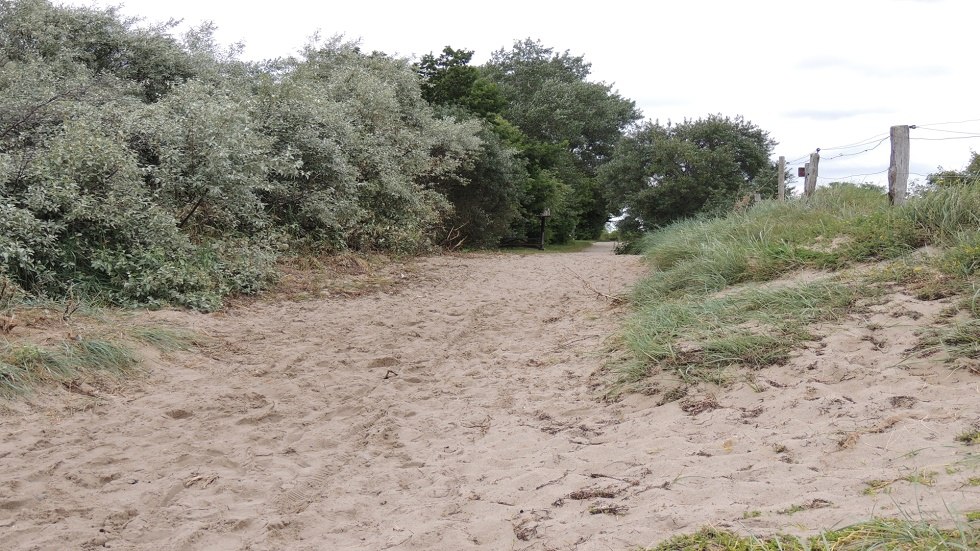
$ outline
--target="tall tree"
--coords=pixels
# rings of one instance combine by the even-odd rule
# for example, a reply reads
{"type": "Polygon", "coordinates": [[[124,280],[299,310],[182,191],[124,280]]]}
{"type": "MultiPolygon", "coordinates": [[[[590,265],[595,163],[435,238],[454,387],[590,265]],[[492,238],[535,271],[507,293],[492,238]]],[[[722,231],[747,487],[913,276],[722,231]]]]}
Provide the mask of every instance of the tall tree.
{"type": "Polygon", "coordinates": [[[703,212],[721,209],[731,205],[741,194],[758,191],[768,193],[773,169],[769,158],[775,143],[765,131],[741,117],[731,118],[713,115],[706,118],[675,124],[646,123],[619,143],[611,161],[603,167],[600,177],[612,208],[626,213],[625,227],[632,229],[648,229],[703,212]]]}
{"type": "Polygon", "coordinates": [[[515,42],[512,49],[495,51],[484,69],[486,75],[497,84],[507,101],[503,116],[514,123],[528,138],[525,149],[530,176],[530,187],[522,206],[525,226],[533,227],[540,208],[548,208],[553,213],[549,225],[552,239],[559,242],[576,237],[597,237],[609,216],[594,179],[599,167],[609,159],[615,143],[641,116],[633,101],[623,98],[608,83],[588,81],[592,66],[581,56],[573,56],[567,51],[559,53],[537,41],[527,40],[515,42]]]}
{"type": "Polygon", "coordinates": [[[422,79],[422,95],[430,104],[459,107],[485,120],[490,120],[502,111],[507,102],[496,85],[481,75],[480,70],[470,64],[474,52],[446,46],[438,57],[430,53],[423,56],[415,68],[422,79]]]}
{"type": "Polygon", "coordinates": [[[469,246],[495,246],[508,234],[511,223],[519,213],[519,198],[529,179],[519,152],[525,136],[499,114],[507,103],[498,87],[483,76],[478,68],[470,65],[473,52],[446,46],[438,57],[430,53],[424,56],[415,67],[421,79],[422,96],[435,107],[436,115],[443,118],[479,122],[482,129],[479,135],[483,144],[471,162],[452,173],[447,173],[435,182],[434,187],[449,200],[453,208],[447,216],[444,231],[448,245],[464,243],[469,246]]]}
{"type": "Polygon", "coordinates": [[[608,83],[588,81],[592,66],[581,56],[573,56],[567,51],[558,53],[536,41],[527,39],[515,43],[511,50],[497,50],[485,67],[486,73],[499,86],[507,101],[504,116],[532,138],[550,143],[563,143],[584,171],[591,175],[608,157],[622,133],[642,117],[633,101],[622,97],[608,83]]]}

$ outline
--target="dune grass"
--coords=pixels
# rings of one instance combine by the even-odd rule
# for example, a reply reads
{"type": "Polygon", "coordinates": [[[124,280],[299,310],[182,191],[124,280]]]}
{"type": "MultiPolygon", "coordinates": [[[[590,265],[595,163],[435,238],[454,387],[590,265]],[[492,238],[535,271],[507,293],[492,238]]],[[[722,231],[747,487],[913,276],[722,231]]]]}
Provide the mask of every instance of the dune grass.
{"type": "Polygon", "coordinates": [[[752,281],[768,281],[798,269],[835,270],[866,260],[898,258],[925,243],[911,221],[887,205],[887,198],[878,190],[852,186],[840,186],[820,190],[812,199],[783,202],[764,202],[752,208],[720,218],[685,220],[644,237],[640,245],[656,274],[638,286],[638,299],[642,301],[718,291],[729,285],[752,281]]]}
{"type": "Polygon", "coordinates": [[[0,396],[8,398],[27,393],[35,386],[51,382],[66,383],[87,376],[104,376],[117,377],[131,374],[139,370],[139,360],[127,346],[97,338],[67,339],[56,345],[19,344],[7,342],[0,344],[0,396]]]}
{"type": "Polygon", "coordinates": [[[865,286],[830,279],[803,284],[767,289],[753,288],[723,296],[710,296],[695,300],[667,300],[648,303],[639,310],[629,323],[625,332],[625,338],[631,349],[643,355],[623,369],[621,383],[634,383],[646,377],[652,369],[668,370],[686,382],[705,380],[721,383],[726,381],[726,368],[733,366],[761,367],[782,362],[802,342],[815,339],[807,328],[814,323],[838,319],[855,309],[860,298],[874,295],[876,291],[865,286]]]}
{"type": "Polygon", "coordinates": [[[945,529],[932,522],[907,519],[875,519],[836,530],[828,531],[809,538],[779,535],[760,538],[749,536],[739,536],[731,532],[707,528],[692,534],[677,536],[647,551],[865,551],[870,550],[893,551],[963,551],[980,549],[980,525],[967,513],[963,519],[955,521],[955,528],[945,529]]]}
{"type": "Polygon", "coordinates": [[[723,382],[729,366],[759,367],[782,362],[794,348],[813,337],[806,328],[814,323],[840,319],[897,285],[925,300],[959,295],[961,313],[929,335],[923,335],[923,347],[940,347],[948,359],[980,357],[980,183],[933,190],[895,209],[879,189],[845,184],[821,189],[811,198],[779,202],[764,202],[752,208],[720,218],[681,221],[644,237],[640,244],[652,273],[633,290],[635,314],[625,328],[624,339],[631,357],[619,365],[616,385],[627,386],[655,373],[669,372],[690,383],[700,380],[723,382]],[[728,289],[739,284],[768,282],[801,270],[815,271],[808,278],[767,288],[759,285],[728,289]],[[915,252],[928,245],[939,251],[928,255],[915,252]],[[860,265],[864,270],[847,270],[860,265]],[[867,266],[877,262],[877,270],[867,266]]]}
{"type": "MultiPolygon", "coordinates": [[[[720,218],[682,221],[646,236],[640,243],[652,272],[633,292],[634,313],[623,331],[628,359],[619,363],[614,391],[645,388],[642,381],[665,373],[687,385],[701,381],[725,383],[731,368],[747,369],[782,363],[803,343],[819,337],[810,333],[814,323],[839,321],[880,299],[885,292],[903,291],[923,300],[952,298],[945,314],[920,336],[919,346],[910,353],[951,360],[980,358],[980,182],[967,185],[932,190],[898,208],[890,207],[883,192],[866,187],[846,185],[820,189],[811,199],[763,203],[745,211],[720,218]],[[796,272],[804,276],[783,277],[796,272]]],[[[709,528],[667,540],[650,551],[753,551],[758,550],[845,551],[874,549],[900,551],[980,549],[980,511],[970,511],[942,524],[909,518],[875,519],[808,538],[778,535],[759,538],[709,528]]],[[[968,446],[978,445],[980,432],[975,425],[958,436],[957,441],[968,446]]],[[[684,392],[666,392],[665,402],[683,396],[684,392]]]]}
{"type": "Polygon", "coordinates": [[[175,328],[143,325],[128,326],[98,307],[72,299],[60,303],[48,300],[31,301],[26,297],[12,295],[8,293],[0,308],[0,361],[0,398],[10,399],[28,394],[37,387],[48,384],[68,384],[83,380],[114,379],[141,374],[140,359],[131,345],[141,342],[162,351],[186,350],[201,342],[192,332],[175,328]],[[15,329],[20,325],[35,328],[36,337],[16,336],[15,329]]]}
{"type": "Polygon", "coordinates": [[[151,346],[163,352],[180,351],[190,350],[193,346],[201,343],[201,339],[193,332],[186,330],[168,327],[152,326],[138,326],[129,330],[129,336],[135,340],[151,346]]]}

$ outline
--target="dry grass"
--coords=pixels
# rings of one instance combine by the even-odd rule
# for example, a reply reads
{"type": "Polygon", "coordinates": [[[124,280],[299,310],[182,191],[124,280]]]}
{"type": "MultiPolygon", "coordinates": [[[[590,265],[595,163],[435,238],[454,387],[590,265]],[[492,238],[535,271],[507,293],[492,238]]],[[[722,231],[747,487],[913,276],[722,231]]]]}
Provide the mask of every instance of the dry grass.
{"type": "MultiPolygon", "coordinates": [[[[301,301],[332,297],[355,297],[373,293],[387,291],[421,277],[414,259],[396,258],[378,254],[358,254],[348,253],[336,255],[305,255],[280,259],[278,270],[280,277],[278,283],[262,296],[260,300],[287,301],[301,301]]],[[[238,297],[228,303],[232,307],[250,304],[260,299],[256,297],[238,297]]]]}

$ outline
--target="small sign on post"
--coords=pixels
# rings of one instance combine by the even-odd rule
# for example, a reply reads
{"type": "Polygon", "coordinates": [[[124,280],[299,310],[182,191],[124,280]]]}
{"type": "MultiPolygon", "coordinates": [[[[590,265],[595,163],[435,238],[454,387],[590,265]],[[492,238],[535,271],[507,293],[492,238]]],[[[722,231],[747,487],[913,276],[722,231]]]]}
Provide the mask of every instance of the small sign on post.
{"type": "Polygon", "coordinates": [[[547,219],[551,217],[550,208],[545,208],[539,216],[541,220],[540,233],[540,241],[538,246],[539,250],[544,250],[545,240],[545,231],[547,219]]]}

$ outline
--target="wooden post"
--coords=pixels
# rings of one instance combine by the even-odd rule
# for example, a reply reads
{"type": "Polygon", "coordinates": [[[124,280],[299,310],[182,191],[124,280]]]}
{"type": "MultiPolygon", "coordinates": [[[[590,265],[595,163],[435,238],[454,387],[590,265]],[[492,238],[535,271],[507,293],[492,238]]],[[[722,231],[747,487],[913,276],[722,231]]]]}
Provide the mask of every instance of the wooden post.
{"type": "Polygon", "coordinates": [[[809,189],[810,171],[810,164],[808,161],[804,166],[804,186],[803,193],[804,197],[809,197],[810,193],[809,189]]]}
{"type": "Polygon", "coordinates": [[[888,170],[889,196],[890,203],[897,206],[904,203],[907,189],[910,159],[909,125],[898,125],[890,127],[890,136],[891,150],[890,165],[888,170]]]}
{"type": "Polygon", "coordinates": [[[540,226],[541,230],[539,243],[537,248],[540,250],[544,250],[545,246],[545,239],[546,225],[547,219],[551,217],[550,208],[545,208],[539,216],[541,220],[540,226]]]}
{"type": "Polygon", "coordinates": [[[778,162],[778,201],[785,201],[785,157],[780,155],[778,162]]]}
{"type": "Polygon", "coordinates": [[[805,195],[808,197],[812,196],[815,191],[818,175],[819,153],[815,152],[810,155],[810,161],[807,165],[808,168],[807,173],[807,178],[805,184],[805,195]]]}

